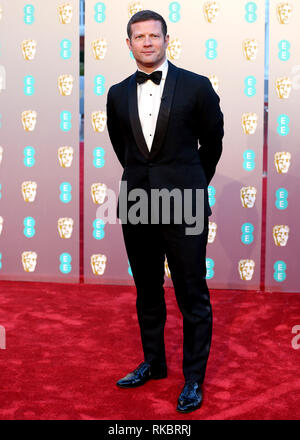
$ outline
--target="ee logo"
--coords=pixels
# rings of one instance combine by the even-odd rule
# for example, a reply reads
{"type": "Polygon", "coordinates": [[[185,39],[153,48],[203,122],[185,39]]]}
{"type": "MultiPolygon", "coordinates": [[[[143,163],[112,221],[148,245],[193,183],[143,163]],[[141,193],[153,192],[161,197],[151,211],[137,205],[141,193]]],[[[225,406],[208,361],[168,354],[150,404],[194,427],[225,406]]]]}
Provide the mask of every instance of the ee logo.
{"type": "Polygon", "coordinates": [[[35,85],[35,80],[33,76],[29,75],[24,77],[24,94],[27,96],[32,96],[35,92],[34,83],[35,85]]]}
{"type": "Polygon", "coordinates": [[[244,151],[243,156],[244,161],[243,162],[243,168],[247,171],[252,171],[255,167],[255,153],[254,151],[249,149],[244,151]]]}
{"type": "Polygon", "coordinates": [[[133,276],[132,272],[131,267],[128,259],[128,272],[131,277],[133,277],[133,276]]]}
{"type": "Polygon", "coordinates": [[[24,223],[24,235],[28,238],[30,238],[34,236],[36,231],[35,230],[35,222],[34,218],[30,217],[26,217],[24,220],[23,225],[24,223]]]}
{"type": "Polygon", "coordinates": [[[285,281],[286,277],[286,263],[283,261],[276,261],[274,264],[273,269],[274,267],[274,277],[275,281],[280,282],[281,282],[285,281]]]}
{"type": "Polygon", "coordinates": [[[105,92],[105,85],[104,87],[105,81],[105,77],[102,75],[96,75],[94,79],[94,93],[98,96],[100,96],[104,94],[105,92]]]}
{"type": "Polygon", "coordinates": [[[103,220],[101,219],[95,219],[93,223],[93,237],[98,240],[100,240],[104,238],[105,234],[104,227],[105,229],[105,224],[103,220]]]}
{"type": "Polygon", "coordinates": [[[214,268],[215,264],[214,260],[210,258],[206,258],[206,279],[210,279],[214,277],[214,268]]]}
{"type": "Polygon", "coordinates": [[[289,132],[289,125],[290,119],[287,115],[283,114],[282,114],[278,116],[277,121],[278,124],[277,129],[278,134],[282,136],[286,136],[289,132]]]}
{"type": "Polygon", "coordinates": [[[29,4],[24,6],[24,23],[30,25],[34,23],[35,19],[34,15],[35,9],[33,5],[29,4]]]}
{"type": "Polygon", "coordinates": [[[72,44],[70,40],[66,39],[65,39],[61,41],[60,46],[61,50],[60,55],[62,59],[66,60],[71,58],[71,50],[72,44]]]}
{"type": "Polygon", "coordinates": [[[256,93],[256,86],[255,88],[256,83],[256,79],[254,76],[250,75],[245,78],[244,83],[245,85],[244,92],[246,96],[251,97],[255,95],[256,93]]]}
{"type": "Polygon", "coordinates": [[[170,13],[169,14],[169,20],[174,23],[177,23],[180,19],[181,18],[180,13],[181,6],[180,5],[178,2],[172,2],[171,4],[170,2],[169,9],[170,13]]]}
{"type": "Polygon", "coordinates": [[[250,223],[244,223],[241,228],[242,234],[241,239],[242,243],[247,245],[252,243],[254,238],[253,236],[254,226],[250,223]]]}
{"type": "Polygon", "coordinates": [[[282,40],[278,43],[279,53],[278,51],[278,56],[281,61],[285,61],[289,60],[290,56],[290,51],[291,45],[289,41],[287,40],[282,40]]]}
{"type": "Polygon", "coordinates": [[[205,55],[207,59],[212,60],[216,58],[217,56],[217,51],[216,49],[218,44],[216,40],[214,39],[208,39],[205,43],[206,50],[205,55]]]}
{"type": "Polygon", "coordinates": [[[277,209],[281,210],[285,210],[288,206],[288,199],[287,201],[288,195],[288,191],[284,188],[279,188],[276,192],[276,198],[275,205],[277,209]]]}
{"type": "Polygon", "coordinates": [[[68,253],[62,253],[60,256],[60,272],[62,272],[64,274],[70,273],[72,269],[71,263],[72,259],[71,255],[68,253]]]}
{"type": "Polygon", "coordinates": [[[209,204],[211,207],[215,205],[216,200],[215,197],[216,191],[214,187],[212,186],[208,186],[208,192],[209,204]]]}
{"type": "Polygon", "coordinates": [[[94,17],[96,22],[98,23],[102,23],[105,21],[106,17],[105,13],[106,7],[104,3],[102,2],[97,2],[94,7],[95,13],[94,17]]]}
{"type": "Polygon", "coordinates": [[[60,198],[61,202],[65,203],[69,203],[72,199],[72,193],[71,195],[72,188],[71,184],[67,182],[63,182],[60,186],[60,198]]]}
{"type": "Polygon", "coordinates": [[[71,119],[72,121],[72,114],[68,111],[62,111],[60,114],[60,127],[62,131],[66,132],[71,130],[72,126],[71,119]]]}
{"type": "Polygon", "coordinates": [[[29,146],[28,146],[24,148],[24,165],[27,167],[31,167],[35,165],[35,159],[34,154],[35,156],[35,150],[33,147],[29,146]]]}
{"type": "Polygon", "coordinates": [[[245,6],[246,13],[245,16],[245,20],[249,23],[253,23],[257,20],[257,16],[256,12],[257,10],[257,6],[255,2],[248,2],[245,6]]]}
{"type": "Polygon", "coordinates": [[[94,158],[93,160],[93,164],[95,167],[96,168],[101,168],[105,165],[105,161],[104,157],[105,155],[105,151],[102,147],[98,147],[94,149],[93,154],[94,158]]]}

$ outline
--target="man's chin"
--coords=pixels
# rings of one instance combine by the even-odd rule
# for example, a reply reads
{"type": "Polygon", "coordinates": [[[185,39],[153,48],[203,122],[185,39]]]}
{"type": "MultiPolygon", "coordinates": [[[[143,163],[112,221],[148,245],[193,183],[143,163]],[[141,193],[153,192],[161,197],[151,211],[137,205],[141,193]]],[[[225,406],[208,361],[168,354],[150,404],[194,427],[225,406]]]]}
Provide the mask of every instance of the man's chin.
{"type": "Polygon", "coordinates": [[[149,58],[145,58],[147,59],[137,60],[139,63],[141,65],[149,68],[150,67],[156,66],[161,64],[162,62],[162,60],[153,59],[149,58]]]}

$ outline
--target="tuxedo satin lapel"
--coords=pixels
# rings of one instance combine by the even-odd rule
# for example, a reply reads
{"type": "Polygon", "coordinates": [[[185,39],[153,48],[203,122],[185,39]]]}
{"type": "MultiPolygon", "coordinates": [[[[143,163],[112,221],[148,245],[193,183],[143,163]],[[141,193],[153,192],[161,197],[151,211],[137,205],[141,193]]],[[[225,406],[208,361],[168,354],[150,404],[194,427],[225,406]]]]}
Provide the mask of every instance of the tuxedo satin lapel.
{"type": "Polygon", "coordinates": [[[162,147],[166,132],[169,118],[174,95],[178,72],[179,71],[176,66],[169,62],[168,71],[161,101],[161,103],[157,121],[155,133],[152,145],[150,152],[150,159],[153,159],[162,147]]]}
{"type": "Polygon", "coordinates": [[[131,78],[129,82],[129,90],[128,88],[129,96],[128,100],[129,104],[129,113],[130,121],[133,133],[137,146],[143,155],[148,159],[149,157],[149,150],[146,143],[143,133],[139,117],[137,102],[137,87],[135,77],[135,73],[131,78]]]}

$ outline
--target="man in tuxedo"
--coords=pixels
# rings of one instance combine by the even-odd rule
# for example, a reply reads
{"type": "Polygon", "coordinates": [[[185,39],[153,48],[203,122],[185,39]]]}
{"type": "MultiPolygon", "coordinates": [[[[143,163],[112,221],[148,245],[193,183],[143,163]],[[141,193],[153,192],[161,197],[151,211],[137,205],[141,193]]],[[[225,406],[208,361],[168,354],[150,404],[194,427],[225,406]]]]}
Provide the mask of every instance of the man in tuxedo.
{"type": "Polygon", "coordinates": [[[206,250],[208,231],[208,217],[211,213],[208,201],[207,187],[213,176],[222,151],[223,125],[223,116],[219,106],[219,99],[208,78],[180,68],[167,61],[166,52],[169,41],[165,19],[153,11],[143,10],[132,16],[127,27],[127,44],[135,59],[138,69],[136,73],[110,88],[107,100],[107,124],[112,146],[124,170],[122,177],[118,207],[118,216],[121,220],[125,244],[137,292],[136,306],[144,357],[144,361],[135,369],[117,382],[118,387],[129,388],[140,386],[149,380],[166,378],[167,372],[164,338],[164,328],[166,320],[166,308],[164,296],[164,263],[167,258],[178,305],[183,317],[184,340],[183,345],[183,371],[185,383],[178,400],[177,411],[189,412],[200,407],[202,400],[202,387],[211,343],[212,315],[209,293],[206,282],[206,250]],[[133,198],[129,196],[131,190],[143,190],[149,197],[147,205],[148,217],[139,222],[132,221],[121,213],[125,205],[127,214],[133,206],[133,198]],[[188,205],[194,215],[203,217],[203,227],[196,233],[187,233],[187,226],[191,222],[184,217],[180,223],[176,218],[176,210],[188,205]],[[151,191],[178,191],[182,197],[179,202],[170,197],[169,212],[169,223],[163,220],[167,204],[162,208],[161,200],[153,203],[151,191]],[[194,191],[188,203],[185,190],[194,191]],[[201,214],[197,209],[197,202],[202,199],[201,214]],[[204,197],[199,199],[196,194],[197,190],[202,192],[204,197]]]}

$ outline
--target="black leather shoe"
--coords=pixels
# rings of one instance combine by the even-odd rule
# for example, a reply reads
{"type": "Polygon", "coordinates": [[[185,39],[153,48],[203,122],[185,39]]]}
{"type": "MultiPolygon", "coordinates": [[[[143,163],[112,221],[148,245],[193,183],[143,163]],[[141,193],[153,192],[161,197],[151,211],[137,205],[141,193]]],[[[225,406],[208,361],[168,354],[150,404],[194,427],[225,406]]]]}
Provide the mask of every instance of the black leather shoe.
{"type": "Polygon", "coordinates": [[[161,379],[167,377],[167,369],[166,364],[159,364],[159,366],[155,366],[150,364],[146,362],[142,362],[135,370],[119,380],[116,385],[122,388],[130,388],[137,387],[142,385],[151,379],[161,379]]]}
{"type": "Polygon", "coordinates": [[[188,413],[197,409],[201,407],[203,397],[201,387],[198,382],[186,381],[182,391],[178,399],[177,411],[184,413],[188,413]]]}

